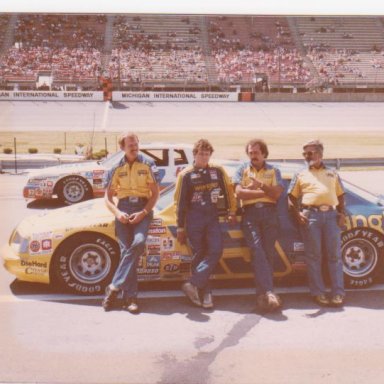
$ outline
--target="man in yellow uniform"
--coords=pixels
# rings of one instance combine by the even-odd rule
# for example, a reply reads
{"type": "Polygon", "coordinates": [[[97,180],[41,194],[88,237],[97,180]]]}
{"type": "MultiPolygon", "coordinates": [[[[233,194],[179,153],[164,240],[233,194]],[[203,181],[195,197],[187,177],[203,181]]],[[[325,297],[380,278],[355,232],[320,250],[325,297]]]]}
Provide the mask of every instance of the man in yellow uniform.
{"type": "Polygon", "coordinates": [[[123,308],[133,313],[138,312],[137,295],[138,291],[137,276],[137,265],[140,257],[143,253],[150,223],[153,216],[152,210],[159,196],[158,171],[154,162],[139,153],[139,139],[134,133],[124,133],[119,139],[119,146],[126,154],[119,163],[108,172],[108,184],[105,195],[106,207],[116,216],[115,223],[116,234],[120,248],[120,262],[111,283],[106,290],[106,295],[103,301],[103,308],[107,311],[112,309],[121,290],[123,294],[123,308]],[[114,199],[115,195],[119,201],[116,206],[114,199]]]}
{"type": "Polygon", "coordinates": [[[263,140],[253,139],[246,144],[246,152],[250,160],[241,165],[237,170],[233,180],[237,197],[241,199],[243,210],[242,227],[246,242],[250,249],[255,280],[257,299],[257,303],[261,310],[274,310],[281,307],[281,299],[273,291],[273,260],[275,252],[275,244],[278,234],[278,220],[276,204],[283,190],[281,175],[279,170],[264,161],[268,156],[268,149],[266,144],[263,140]]]}
{"type": "Polygon", "coordinates": [[[310,292],[316,302],[320,305],[342,306],[345,294],[343,279],[343,267],[341,257],[340,227],[344,225],[345,218],[344,191],[341,181],[336,171],[327,168],[322,162],[323,154],[323,144],[318,140],[313,140],[303,145],[303,155],[309,167],[296,174],[291,183],[288,192],[289,199],[298,221],[302,228],[308,274],[310,292]],[[331,298],[327,297],[322,274],[322,260],[323,252],[327,257],[327,261],[331,283],[331,298]]]}

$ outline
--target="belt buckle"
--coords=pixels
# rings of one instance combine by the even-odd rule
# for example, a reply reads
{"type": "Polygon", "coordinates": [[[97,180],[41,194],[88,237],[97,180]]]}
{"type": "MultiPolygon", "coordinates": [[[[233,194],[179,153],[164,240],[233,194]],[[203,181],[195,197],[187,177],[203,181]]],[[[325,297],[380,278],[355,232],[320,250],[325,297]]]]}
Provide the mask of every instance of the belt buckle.
{"type": "Polygon", "coordinates": [[[330,210],[330,206],[326,205],[321,205],[320,204],[319,209],[321,212],[326,212],[330,210]]]}
{"type": "Polygon", "coordinates": [[[256,204],[255,202],[255,207],[258,208],[259,208],[263,207],[263,203],[261,202],[257,202],[256,204]]]}
{"type": "Polygon", "coordinates": [[[129,198],[129,202],[132,203],[137,203],[139,201],[139,197],[135,196],[130,196],[129,198]]]}

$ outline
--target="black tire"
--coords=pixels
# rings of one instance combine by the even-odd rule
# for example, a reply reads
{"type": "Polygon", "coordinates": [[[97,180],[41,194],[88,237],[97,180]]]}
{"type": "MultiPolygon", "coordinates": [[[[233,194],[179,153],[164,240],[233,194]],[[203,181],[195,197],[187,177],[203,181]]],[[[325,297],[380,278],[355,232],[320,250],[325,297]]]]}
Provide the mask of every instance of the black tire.
{"type": "Polygon", "coordinates": [[[360,288],[367,287],[375,283],[379,275],[383,271],[384,253],[384,243],[383,235],[371,229],[363,228],[355,228],[342,233],[342,257],[345,283],[346,287],[355,288],[360,288]]]}
{"type": "Polygon", "coordinates": [[[101,234],[95,233],[82,233],[73,236],[65,240],[54,253],[51,265],[50,274],[53,285],[57,285],[63,289],[72,293],[88,295],[94,295],[103,294],[105,288],[111,281],[118,264],[120,255],[119,247],[115,241],[101,234]]]}
{"type": "Polygon", "coordinates": [[[69,176],[60,181],[57,188],[57,194],[61,202],[67,205],[70,205],[91,199],[93,197],[93,193],[92,188],[88,181],[81,177],[76,175],[72,176],[69,176]]]}

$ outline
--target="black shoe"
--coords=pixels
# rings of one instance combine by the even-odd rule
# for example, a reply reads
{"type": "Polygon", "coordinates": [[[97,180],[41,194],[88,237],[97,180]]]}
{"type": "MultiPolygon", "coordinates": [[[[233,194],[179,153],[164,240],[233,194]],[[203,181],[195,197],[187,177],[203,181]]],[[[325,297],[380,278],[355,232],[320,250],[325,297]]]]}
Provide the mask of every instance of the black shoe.
{"type": "Polygon", "coordinates": [[[123,309],[135,314],[139,313],[139,308],[138,303],[136,298],[126,298],[125,300],[124,298],[123,309]]]}
{"type": "Polygon", "coordinates": [[[105,311],[109,311],[113,309],[116,303],[119,291],[113,290],[108,286],[107,287],[105,291],[105,296],[102,302],[102,307],[103,307],[105,311]]]}
{"type": "Polygon", "coordinates": [[[322,294],[318,295],[313,297],[313,298],[316,303],[321,306],[328,306],[330,305],[330,301],[326,295],[325,294],[322,294]]]}

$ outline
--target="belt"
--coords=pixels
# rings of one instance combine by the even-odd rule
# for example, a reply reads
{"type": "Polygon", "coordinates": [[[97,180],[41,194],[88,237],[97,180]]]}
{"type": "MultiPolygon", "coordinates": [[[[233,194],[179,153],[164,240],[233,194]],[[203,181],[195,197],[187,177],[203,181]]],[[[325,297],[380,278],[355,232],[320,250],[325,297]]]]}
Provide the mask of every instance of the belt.
{"type": "Polygon", "coordinates": [[[276,207],[276,204],[272,203],[264,202],[255,202],[257,203],[248,204],[243,206],[243,208],[253,207],[256,208],[272,207],[276,207]]]}
{"type": "Polygon", "coordinates": [[[321,205],[317,206],[309,205],[302,205],[302,208],[317,212],[322,211],[320,212],[334,211],[335,209],[336,208],[330,205],[321,205]]]}
{"type": "Polygon", "coordinates": [[[144,203],[148,201],[148,198],[142,197],[132,196],[128,196],[123,198],[119,200],[122,201],[129,201],[131,203],[144,203]]]}

